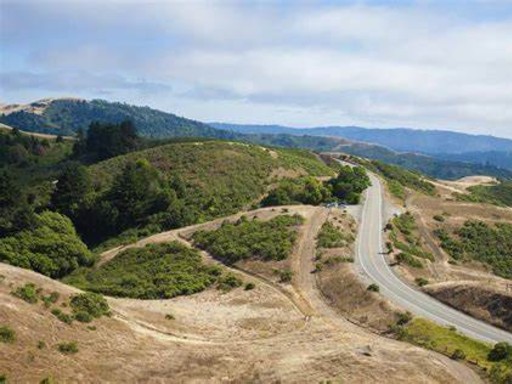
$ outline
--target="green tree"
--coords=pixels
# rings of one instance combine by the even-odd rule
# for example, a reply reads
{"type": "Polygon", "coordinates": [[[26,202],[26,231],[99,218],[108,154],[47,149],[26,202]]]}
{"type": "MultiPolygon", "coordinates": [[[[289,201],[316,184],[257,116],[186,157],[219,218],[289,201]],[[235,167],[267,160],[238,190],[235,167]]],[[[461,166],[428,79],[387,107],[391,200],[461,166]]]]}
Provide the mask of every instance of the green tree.
{"type": "Polygon", "coordinates": [[[512,345],[509,344],[505,342],[498,342],[489,353],[488,358],[488,360],[493,361],[501,361],[506,359],[510,357],[512,357],[512,345]]]}
{"type": "Polygon", "coordinates": [[[332,187],[332,192],[333,196],[344,202],[351,204],[359,204],[361,193],[368,187],[370,186],[370,180],[364,168],[362,167],[358,167],[342,166],[337,177],[330,180],[328,184],[332,187]]]}
{"type": "Polygon", "coordinates": [[[31,269],[45,275],[56,278],[66,275],[80,266],[90,266],[94,261],[94,257],[77,235],[72,223],[67,217],[55,212],[46,211],[36,216],[36,226],[32,229],[26,229],[11,236],[0,239],[0,261],[21,267],[31,269]]]}
{"type": "Polygon", "coordinates": [[[27,196],[24,192],[21,187],[16,181],[11,172],[0,169],[0,237],[25,229],[33,227],[35,222],[35,215],[33,211],[33,207],[29,204],[27,196]]]}
{"type": "Polygon", "coordinates": [[[70,163],[63,170],[58,179],[57,184],[51,199],[51,204],[53,208],[73,219],[76,220],[80,210],[83,209],[88,197],[92,192],[92,184],[86,168],[78,163],[70,163]]]}
{"type": "Polygon", "coordinates": [[[158,172],[147,160],[139,160],[133,163],[128,163],[120,176],[114,183],[108,195],[108,199],[118,212],[118,227],[125,228],[132,226],[148,216],[167,209],[171,201],[175,197],[170,190],[165,188],[165,184],[158,172]]]}

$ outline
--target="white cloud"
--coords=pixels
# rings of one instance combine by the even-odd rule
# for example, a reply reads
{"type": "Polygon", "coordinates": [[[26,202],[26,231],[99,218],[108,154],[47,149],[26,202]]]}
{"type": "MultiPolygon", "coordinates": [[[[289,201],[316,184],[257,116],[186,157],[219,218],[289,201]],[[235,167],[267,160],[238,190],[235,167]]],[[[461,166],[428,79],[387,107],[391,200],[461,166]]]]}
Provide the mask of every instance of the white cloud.
{"type": "MultiPolygon", "coordinates": [[[[439,5],[384,6],[353,5],[323,6],[262,3],[258,4],[203,2],[159,2],[146,4],[121,1],[104,7],[84,2],[34,5],[17,20],[14,14],[6,33],[14,36],[9,50],[25,59],[27,72],[86,72],[97,77],[107,73],[117,73],[118,81],[104,81],[104,88],[116,88],[114,95],[123,98],[119,79],[147,79],[148,83],[162,85],[158,99],[131,93],[125,95],[131,100],[150,100],[156,106],[206,120],[250,121],[291,124],[363,124],[389,126],[408,125],[419,127],[434,127],[483,132],[512,137],[512,17],[512,10],[489,17],[478,17],[478,2],[472,2],[473,17],[458,16],[439,5]],[[19,36],[14,33],[28,15],[38,17],[45,28],[25,31],[19,36]],[[57,43],[50,39],[59,31],[65,35],[59,35],[57,43]],[[71,30],[63,27],[73,25],[71,30]],[[62,31],[57,27],[62,22],[62,31]]],[[[507,2],[492,2],[492,7],[503,10],[507,2]]],[[[90,94],[91,88],[76,78],[76,87],[85,87],[90,94]]],[[[8,98],[17,93],[11,89],[2,91],[8,98]]],[[[68,76],[68,90],[73,86],[72,76],[68,76]]]]}

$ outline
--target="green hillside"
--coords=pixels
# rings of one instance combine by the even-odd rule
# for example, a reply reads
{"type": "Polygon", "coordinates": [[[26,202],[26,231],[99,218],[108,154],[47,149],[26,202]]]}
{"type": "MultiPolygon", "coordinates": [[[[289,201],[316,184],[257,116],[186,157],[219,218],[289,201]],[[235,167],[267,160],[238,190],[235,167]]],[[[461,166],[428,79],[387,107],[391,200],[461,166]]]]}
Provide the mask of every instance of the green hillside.
{"type": "Polygon", "coordinates": [[[87,130],[90,124],[94,121],[105,123],[119,123],[125,120],[131,120],[137,128],[140,135],[154,138],[185,136],[195,136],[225,138],[233,137],[228,132],[220,131],[202,123],[146,107],[139,107],[123,103],[109,102],[102,100],[93,100],[89,101],[70,99],[58,99],[50,102],[41,115],[22,111],[0,116],[0,122],[26,131],[68,135],[73,134],[80,129],[87,130]]]}
{"type": "Polygon", "coordinates": [[[116,236],[123,232],[123,236],[137,236],[137,231],[148,233],[205,221],[237,212],[258,202],[276,178],[277,172],[284,176],[290,174],[321,176],[333,175],[334,171],[312,154],[303,150],[269,149],[258,146],[233,142],[210,142],[174,143],[116,157],[89,167],[87,171],[92,182],[94,191],[76,205],[81,207],[74,220],[79,229],[90,242],[103,241],[105,237],[116,236]]]}
{"type": "Polygon", "coordinates": [[[479,185],[468,188],[469,194],[457,194],[457,198],[462,201],[466,201],[478,203],[488,203],[500,206],[508,206],[512,207],[512,181],[504,181],[494,185],[479,185]]]}

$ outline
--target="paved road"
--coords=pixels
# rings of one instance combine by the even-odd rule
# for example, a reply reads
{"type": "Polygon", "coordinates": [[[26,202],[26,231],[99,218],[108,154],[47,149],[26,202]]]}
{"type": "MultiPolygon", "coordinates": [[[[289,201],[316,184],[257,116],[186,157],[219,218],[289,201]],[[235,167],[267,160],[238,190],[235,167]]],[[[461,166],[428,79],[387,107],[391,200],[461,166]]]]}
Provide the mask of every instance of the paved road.
{"type": "Polygon", "coordinates": [[[443,325],[452,325],[467,336],[491,343],[502,341],[512,342],[512,334],[471,317],[443,304],[432,297],[412,288],[397,277],[382,253],[383,249],[383,208],[383,194],[380,180],[375,175],[371,175],[372,186],[366,192],[366,197],[363,209],[357,247],[357,262],[370,279],[379,285],[381,294],[404,309],[409,311],[418,316],[424,317],[443,325]]]}

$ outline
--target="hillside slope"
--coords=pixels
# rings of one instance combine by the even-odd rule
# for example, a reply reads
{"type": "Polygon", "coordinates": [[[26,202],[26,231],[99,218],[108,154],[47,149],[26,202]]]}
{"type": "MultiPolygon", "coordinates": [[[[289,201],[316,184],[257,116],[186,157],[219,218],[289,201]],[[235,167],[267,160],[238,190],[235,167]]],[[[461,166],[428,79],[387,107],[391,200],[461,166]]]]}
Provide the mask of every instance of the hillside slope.
{"type": "Polygon", "coordinates": [[[121,216],[143,200],[139,195],[133,197],[135,203],[130,203],[132,197],[122,197],[131,191],[140,188],[118,185],[127,176],[126,169],[141,160],[147,164],[149,175],[157,173],[161,194],[169,196],[164,208],[137,213],[136,220],[132,218],[127,225],[113,225],[112,234],[118,234],[120,230],[131,228],[151,228],[151,232],[167,229],[199,222],[237,212],[259,202],[270,186],[282,177],[295,177],[303,175],[320,176],[330,176],[335,172],[313,154],[304,150],[281,149],[270,149],[254,145],[232,142],[207,141],[169,144],[123,155],[102,162],[89,167],[90,176],[95,182],[94,208],[90,210],[92,217],[87,212],[83,222],[90,223],[91,217],[99,220],[96,226],[78,226],[84,232],[93,231],[88,238],[102,238],[107,231],[101,229],[106,220],[111,220],[116,216],[121,216]],[[119,214],[105,214],[112,211],[119,214]],[[119,197],[113,199],[113,193],[119,197]],[[104,210],[106,203],[110,207],[104,210]]]}
{"type": "Polygon", "coordinates": [[[24,106],[3,106],[0,110],[3,114],[0,118],[0,122],[13,127],[28,131],[44,133],[70,135],[81,129],[86,130],[92,121],[100,121],[106,123],[118,123],[127,119],[132,120],[137,128],[140,135],[156,138],[182,136],[194,136],[224,138],[228,138],[232,135],[218,130],[202,123],[150,108],[100,100],[93,100],[89,101],[78,99],[51,99],[38,101],[24,106]]]}
{"type": "MultiPolygon", "coordinates": [[[[71,98],[65,99],[44,99],[25,105],[8,105],[0,106],[0,123],[30,132],[46,133],[62,135],[73,135],[80,129],[87,130],[91,122],[118,123],[127,119],[133,122],[139,135],[154,138],[187,137],[200,137],[233,140],[290,148],[304,148],[316,151],[342,151],[356,155],[384,161],[420,171],[432,177],[447,179],[456,179],[471,175],[486,175],[503,178],[512,178],[512,170],[507,169],[510,155],[501,151],[512,147],[512,141],[484,136],[465,135],[451,132],[404,130],[380,130],[349,127],[339,127],[299,129],[277,126],[238,125],[214,123],[209,125],[150,108],[100,100],[87,100],[71,98]],[[446,154],[438,153],[424,143],[434,143],[444,146],[446,141],[441,134],[451,135],[448,143],[458,142],[456,147],[465,151],[494,150],[492,157],[484,157],[474,154],[469,157],[446,159],[446,154]],[[430,153],[431,149],[433,156],[416,155],[417,152],[430,153]],[[410,143],[407,137],[412,137],[410,143]],[[482,161],[488,159],[488,163],[482,161]]],[[[441,150],[452,151],[450,145],[441,150]]]]}

